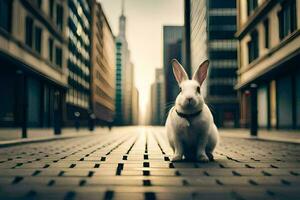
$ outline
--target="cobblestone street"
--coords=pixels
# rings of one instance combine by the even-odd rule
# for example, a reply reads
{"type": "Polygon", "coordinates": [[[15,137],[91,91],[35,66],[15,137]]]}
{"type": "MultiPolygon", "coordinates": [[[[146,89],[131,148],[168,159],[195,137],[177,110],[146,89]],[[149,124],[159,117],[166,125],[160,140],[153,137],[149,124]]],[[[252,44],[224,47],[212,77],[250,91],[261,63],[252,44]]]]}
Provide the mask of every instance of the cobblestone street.
{"type": "Polygon", "coordinates": [[[222,137],[221,142],[215,153],[216,162],[206,163],[200,163],[170,162],[172,152],[166,140],[163,128],[127,127],[129,128],[115,128],[108,134],[95,133],[84,137],[6,147],[0,149],[0,199],[103,199],[107,200],[117,199],[227,199],[299,199],[300,195],[300,145],[287,143],[262,141],[238,138],[222,137]]]}

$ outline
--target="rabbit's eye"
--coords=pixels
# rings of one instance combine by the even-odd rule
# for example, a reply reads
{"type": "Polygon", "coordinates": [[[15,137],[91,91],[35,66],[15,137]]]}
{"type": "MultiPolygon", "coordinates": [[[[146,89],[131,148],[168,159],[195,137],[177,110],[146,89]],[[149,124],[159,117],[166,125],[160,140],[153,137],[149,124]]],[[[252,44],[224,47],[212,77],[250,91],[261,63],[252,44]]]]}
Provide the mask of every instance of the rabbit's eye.
{"type": "Polygon", "coordinates": [[[179,88],[180,92],[182,92],[182,88],[180,86],[179,88]]]}
{"type": "Polygon", "coordinates": [[[198,85],[197,90],[197,92],[200,93],[200,87],[198,85]]]}

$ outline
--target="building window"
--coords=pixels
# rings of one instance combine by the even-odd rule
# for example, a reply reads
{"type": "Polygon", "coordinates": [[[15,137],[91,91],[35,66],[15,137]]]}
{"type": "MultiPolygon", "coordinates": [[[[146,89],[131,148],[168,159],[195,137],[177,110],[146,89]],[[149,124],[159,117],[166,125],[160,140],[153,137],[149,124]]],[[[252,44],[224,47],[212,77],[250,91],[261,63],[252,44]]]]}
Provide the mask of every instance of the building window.
{"type": "Polygon", "coordinates": [[[287,0],[289,1],[285,1],[281,4],[282,8],[279,12],[278,14],[279,24],[279,35],[281,40],[291,33],[295,31],[297,27],[297,18],[296,5],[296,1],[294,0],[287,0]]]}
{"type": "Polygon", "coordinates": [[[258,58],[259,53],[258,42],[258,32],[256,30],[251,33],[251,39],[248,43],[248,51],[249,63],[250,63],[257,58],[258,58]]]}
{"type": "Polygon", "coordinates": [[[48,43],[48,45],[49,59],[52,63],[53,61],[53,46],[54,42],[52,38],[49,38],[48,43]]]}
{"type": "Polygon", "coordinates": [[[42,29],[38,27],[35,27],[35,50],[39,53],[41,53],[41,48],[42,40],[41,42],[42,34],[42,29]]]}
{"type": "Polygon", "coordinates": [[[49,10],[50,18],[53,18],[53,14],[54,4],[54,0],[50,0],[49,5],[49,10]]]}
{"type": "Polygon", "coordinates": [[[57,5],[56,8],[56,24],[60,31],[61,30],[62,32],[63,26],[63,7],[61,5],[57,5]]]}
{"type": "Polygon", "coordinates": [[[265,40],[265,48],[269,48],[269,21],[267,18],[263,23],[264,28],[265,40]]]}
{"type": "Polygon", "coordinates": [[[55,64],[58,66],[62,67],[62,49],[58,47],[56,47],[55,52],[55,64]]]}
{"type": "Polygon", "coordinates": [[[25,30],[26,30],[25,35],[25,41],[26,45],[27,45],[32,48],[33,44],[33,20],[32,18],[27,16],[26,18],[25,27],[26,25],[25,30]]]}
{"type": "Polygon", "coordinates": [[[254,12],[258,5],[258,0],[247,0],[247,13],[249,17],[254,12]]]}
{"type": "Polygon", "coordinates": [[[11,31],[11,2],[13,1],[9,0],[1,0],[0,3],[0,28],[1,28],[9,32],[11,31]]]}

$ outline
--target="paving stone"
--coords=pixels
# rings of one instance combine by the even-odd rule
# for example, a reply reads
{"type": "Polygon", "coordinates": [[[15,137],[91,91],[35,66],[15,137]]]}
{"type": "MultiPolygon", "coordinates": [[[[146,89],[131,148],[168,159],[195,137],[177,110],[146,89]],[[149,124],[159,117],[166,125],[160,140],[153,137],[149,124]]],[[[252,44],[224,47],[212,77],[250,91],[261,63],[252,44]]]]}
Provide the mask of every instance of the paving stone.
{"type": "Polygon", "coordinates": [[[163,128],[150,127],[146,128],[130,127],[116,128],[108,134],[94,134],[90,136],[84,137],[29,144],[0,148],[0,199],[121,199],[226,199],[299,199],[300,193],[300,145],[294,144],[223,137],[220,144],[215,152],[215,161],[207,163],[193,162],[171,162],[172,150],[169,145],[163,128]]]}

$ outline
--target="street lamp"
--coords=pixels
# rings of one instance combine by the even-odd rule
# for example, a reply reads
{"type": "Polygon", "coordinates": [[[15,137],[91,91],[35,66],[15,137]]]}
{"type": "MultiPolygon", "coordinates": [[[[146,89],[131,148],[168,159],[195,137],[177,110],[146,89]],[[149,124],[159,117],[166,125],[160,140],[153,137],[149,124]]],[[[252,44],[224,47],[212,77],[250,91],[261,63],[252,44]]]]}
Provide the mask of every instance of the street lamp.
{"type": "Polygon", "coordinates": [[[75,113],[74,111],[75,123],[75,127],[78,132],[79,130],[80,124],[79,120],[80,114],[80,112],[76,111],[75,113]]]}

